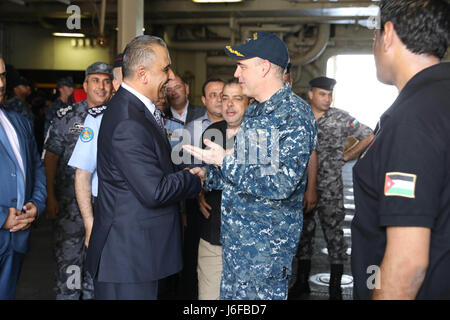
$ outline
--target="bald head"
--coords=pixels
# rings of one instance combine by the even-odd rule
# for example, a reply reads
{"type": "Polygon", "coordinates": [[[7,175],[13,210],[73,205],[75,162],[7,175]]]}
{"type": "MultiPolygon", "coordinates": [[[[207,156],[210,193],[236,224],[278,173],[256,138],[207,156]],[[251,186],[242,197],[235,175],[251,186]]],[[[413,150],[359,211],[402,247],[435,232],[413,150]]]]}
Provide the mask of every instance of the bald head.
{"type": "Polygon", "coordinates": [[[6,92],[6,70],[4,61],[2,57],[0,57],[0,103],[4,103],[6,92]]]}

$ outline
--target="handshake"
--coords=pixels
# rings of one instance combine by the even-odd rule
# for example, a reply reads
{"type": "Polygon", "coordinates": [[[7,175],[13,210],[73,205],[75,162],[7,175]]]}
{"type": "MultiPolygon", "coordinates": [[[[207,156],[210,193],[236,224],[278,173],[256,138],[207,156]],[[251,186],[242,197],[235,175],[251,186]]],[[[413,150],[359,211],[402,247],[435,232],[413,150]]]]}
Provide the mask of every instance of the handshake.
{"type": "Polygon", "coordinates": [[[188,169],[190,173],[194,175],[196,175],[200,178],[202,187],[203,187],[205,179],[206,179],[206,168],[196,167],[191,169],[187,168],[186,169],[187,171],[188,169]]]}
{"type": "MultiPolygon", "coordinates": [[[[234,149],[225,150],[219,145],[205,138],[204,142],[208,149],[203,149],[195,146],[189,145],[184,145],[182,148],[196,158],[200,160],[205,163],[215,165],[221,168],[224,157],[227,155],[231,155],[234,153],[234,149]]],[[[206,176],[206,169],[204,168],[196,167],[189,170],[191,174],[199,176],[203,187],[206,176]]]]}

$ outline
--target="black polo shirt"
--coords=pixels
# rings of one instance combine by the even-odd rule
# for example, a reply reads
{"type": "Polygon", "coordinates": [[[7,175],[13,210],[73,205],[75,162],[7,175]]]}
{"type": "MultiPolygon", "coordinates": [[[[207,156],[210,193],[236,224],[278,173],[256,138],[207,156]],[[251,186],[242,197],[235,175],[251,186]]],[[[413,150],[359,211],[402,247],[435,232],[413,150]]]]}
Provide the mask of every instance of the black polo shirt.
{"type": "MultiPolygon", "coordinates": [[[[221,245],[220,240],[221,218],[221,206],[222,190],[213,190],[206,193],[205,198],[206,202],[212,207],[209,218],[207,220],[201,213],[200,222],[200,237],[211,244],[216,245],[221,245]]],[[[234,147],[234,137],[227,139],[226,135],[227,125],[226,121],[221,121],[212,124],[205,130],[202,136],[202,142],[204,139],[208,139],[218,144],[225,149],[234,147]]],[[[201,144],[204,150],[206,147],[204,143],[201,144]]]]}
{"type": "Polygon", "coordinates": [[[431,228],[431,235],[429,264],[424,282],[417,295],[417,299],[450,299],[450,63],[442,63],[421,71],[408,82],[392,106],[383,114],[375,131],[376,136],[373,142],[362,155],[353,169],[353,176],[356,210],[351,229],[352,233],[352,271],[354,279],[354,299],[371,299],[372,292],[369,287],[373,284],[374,266],[380,266],[385,252],[387,226],[411,226],[431,228]]]}

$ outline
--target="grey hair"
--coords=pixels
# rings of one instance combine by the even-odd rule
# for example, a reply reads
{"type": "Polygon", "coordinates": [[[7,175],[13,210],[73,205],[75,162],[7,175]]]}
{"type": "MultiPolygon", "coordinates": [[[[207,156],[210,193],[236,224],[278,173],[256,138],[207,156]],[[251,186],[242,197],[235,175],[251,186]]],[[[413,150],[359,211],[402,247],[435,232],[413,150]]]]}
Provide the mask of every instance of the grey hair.
{"type": "MultiPolygon", "coordinates": [[[[274,75],[278,78],[284,82],[284,76],[286,72],[286,68],[284,68],[273,63],[269,61],[269,62],[271,65],[271,69],[273,69],[274,75]]],[[[265,60],[259,57],[256,57],[257,59],[255,63],[257,64],[255,65],[259,65],[265,60]]]]}
{"type": "Polygon", "coordinates": [[[122,73],[121,67],[117,67],[112,70],[113,72],[113,80],[114,78],[117,82],[117,79],[122,79],[123,77],[121,73],[122,73]]]}
{"type": "Polygon", "coordinates": [[[275,75],[284,82],[284,76],[286,73],[286,68],[284,68],[275,64],[271,63],[272,67],[274,70],[275,75]]]}
{"type": "Polygon", "coordinates": [[[161,38],[154,36],[146,35],[142,35],[134,38],[131,42],[127,44],[123,54],[122,70],[123,78],[133,78],[136,71],[139,66],[151,66],[154,61],[155,55],[153,49],[154,45],[159,45],[163,47],[167,48],[166,43],[161,38]]]}

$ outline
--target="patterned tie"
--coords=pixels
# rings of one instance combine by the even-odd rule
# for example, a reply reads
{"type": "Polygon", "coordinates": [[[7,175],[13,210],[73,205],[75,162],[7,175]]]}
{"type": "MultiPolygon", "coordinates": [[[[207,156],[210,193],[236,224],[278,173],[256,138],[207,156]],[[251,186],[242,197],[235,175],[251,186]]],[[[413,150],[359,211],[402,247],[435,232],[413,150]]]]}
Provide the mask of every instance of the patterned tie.
{"type": "Polygon", "coordinates": [[[164,130],[164,127],[162,123],[161,111],[160,110],[156,108],[154,114],[154,116],[158,124],[161,128],[162,129],[164,130]]]}

